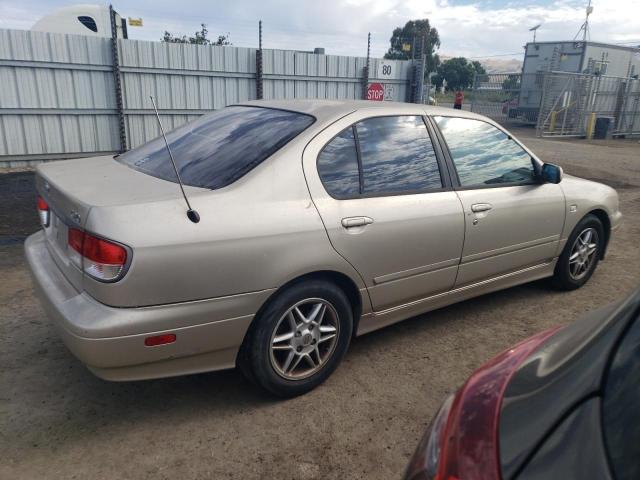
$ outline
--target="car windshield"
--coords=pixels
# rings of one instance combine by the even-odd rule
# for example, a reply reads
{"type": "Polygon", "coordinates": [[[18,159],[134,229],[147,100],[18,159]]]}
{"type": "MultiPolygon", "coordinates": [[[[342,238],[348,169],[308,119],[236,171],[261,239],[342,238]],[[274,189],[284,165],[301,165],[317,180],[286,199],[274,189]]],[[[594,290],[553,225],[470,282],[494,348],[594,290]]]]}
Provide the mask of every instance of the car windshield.
{"type": "MultiPolygon", "coordinates": [[[[269,157],[298,135],[316,120],[307,114],[268,108],[241,106],[233,106],[214,112],[167,133],[167,138],[183,183],[191,186],[215,189],[229,185],[269,157]]],[[[161,136],[151,141],[116,157],[118,161],[136,170],[169,181],[178,182],[166,146],[161,136]]]]}

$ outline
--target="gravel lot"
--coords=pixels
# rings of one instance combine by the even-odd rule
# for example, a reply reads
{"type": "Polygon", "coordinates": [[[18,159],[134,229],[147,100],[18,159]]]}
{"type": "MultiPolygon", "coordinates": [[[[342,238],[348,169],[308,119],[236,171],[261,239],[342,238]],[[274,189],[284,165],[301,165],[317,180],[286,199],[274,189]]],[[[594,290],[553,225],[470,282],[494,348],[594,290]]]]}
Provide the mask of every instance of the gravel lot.
{"type": "Polygon", "coordinates": [[[640,283],[640,144],[636,141],[546,140],[533,138],[533,130],[519,129],[515,132],[544,159],[562,165],[566,172],[607,183],[618,189],[625,223],[611,242],[609,253],[587,286],[572,293],[558,293],[539,282],[488,295],[424,315],[355,340],[341,368],[322,386],[304,397],[278,402],[251,386],[235,371],[135,383],[107,383],[92,376],[63,346],[35,298],[22,253],[24,235],[37,229],[31,172],[0,175],[0,478],[13,479],[69,478],[130,479],[277,478],[281,479],[352,478],[383,479],[399,477],[422,432],[444,397],[455,390],[477,366],[513,343],[550,326],[569,323],[579,314],[618,298],[640,283]]]}

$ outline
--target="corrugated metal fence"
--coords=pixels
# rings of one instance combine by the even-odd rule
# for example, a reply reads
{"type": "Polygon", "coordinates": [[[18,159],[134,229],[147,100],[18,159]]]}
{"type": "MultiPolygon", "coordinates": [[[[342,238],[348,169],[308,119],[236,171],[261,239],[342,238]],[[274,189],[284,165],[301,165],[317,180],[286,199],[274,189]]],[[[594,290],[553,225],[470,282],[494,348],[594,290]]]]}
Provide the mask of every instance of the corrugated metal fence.
{"type": "MultiPolygon", "coordinates": [[[[120,150],[119,126],[111,39],[83,36],[0,29],[0,166],[17,166],[40,160],[87,156],[120,150]]],[[[175,44],[120,39],[117,44],[122,87],[123,110],[127,148],[135,147],[159,134],[148,95],[154,95],[166,129],[171,129],[206,112],[234,103],[256,98],[256,49],[175,44]]],[[[364,57],[333,56],[281,50],[262,50],[264,99],[299,98],[362,99],[364,57]]],[[[393,101],[406,101],[409,94],[412,61],[396,61],[392,78],[384,79],[385,85],[391,85],[393,101]]],[[[371,59],[369,82],[383,81],[375,78],[380,59],[371,59]]]]}

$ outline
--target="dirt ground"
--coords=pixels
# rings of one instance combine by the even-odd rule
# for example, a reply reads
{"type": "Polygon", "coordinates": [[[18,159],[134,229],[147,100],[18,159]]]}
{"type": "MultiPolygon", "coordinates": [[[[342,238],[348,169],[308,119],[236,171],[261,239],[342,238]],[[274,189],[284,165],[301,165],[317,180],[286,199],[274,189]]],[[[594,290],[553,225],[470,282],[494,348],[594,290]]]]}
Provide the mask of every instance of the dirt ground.
{"type": "Polygon", "coordinates": [[[252,386],[236,371],[133,383],[109,383],[95,378],[64,347],[35,299],[22,252],[23,235],[37,229],[33,206],[32,176],[28,173],[0,175],[0,479],[203,479],[207,478],[352,479],[398,479],[423,430],[443,399],[463,382],[473,369],[513,343],[550,326],[569,323],[581,313],[619,298],[640,283],[640,143],[634,141],[545,140],[533,138],[533,131],[519,128],[516,133],[544,159],[562,165],[568,173],[602,181],[618,189],[625,223],[612,240],[607,258],[584,289],[568,293],[553,292],[543,281],[492,294],[423,315],[355,340],[343,364],[323,386],[302,397],[286,401],[274,400],[252,386]]]}

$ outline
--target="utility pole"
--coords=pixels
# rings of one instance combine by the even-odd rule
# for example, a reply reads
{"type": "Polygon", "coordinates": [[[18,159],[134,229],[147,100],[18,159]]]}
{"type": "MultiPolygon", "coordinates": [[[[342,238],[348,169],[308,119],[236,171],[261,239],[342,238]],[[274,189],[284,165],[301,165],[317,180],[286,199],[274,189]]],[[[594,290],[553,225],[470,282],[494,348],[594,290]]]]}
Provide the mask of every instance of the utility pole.
{"type": "Polygon", "coordinates": [[[537,29],[540,28],[541,24],[539,24],[529,29],[529,31],[533,31],[533,42],[535,45],[536,39],[536,37],[537,29]]]}
{"type": "Polygon", "coordinates": [[[589,0],[586,9],[586,15],[584,23],[581,26],[578,32],[574,38],[574,42],[579,36],[582,31],[582,41],[585,42],[589,39],[589,15],[593,12],[593,8],[591,5],[591,0],[589,0]]]}

